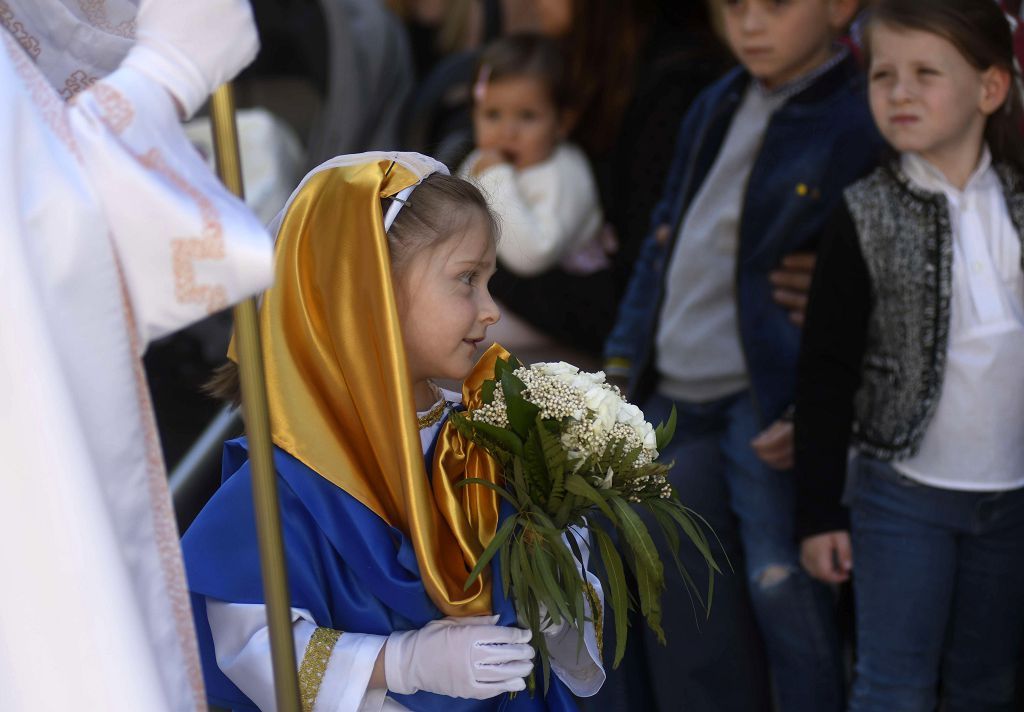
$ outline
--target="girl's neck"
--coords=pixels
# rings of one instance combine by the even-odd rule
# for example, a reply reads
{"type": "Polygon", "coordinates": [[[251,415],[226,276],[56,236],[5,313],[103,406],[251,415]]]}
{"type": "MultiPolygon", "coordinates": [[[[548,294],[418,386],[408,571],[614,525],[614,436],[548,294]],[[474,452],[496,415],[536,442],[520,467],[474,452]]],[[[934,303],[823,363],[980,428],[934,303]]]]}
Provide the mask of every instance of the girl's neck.
{"type": "Polygon", "coordinates": [[[429,410],[442,396],[440,389],[429,380],[422,380],[413,384],[413,394],[415,407],[418,412],[429,410]]]}
{"type": "Polygon", "coordinates": [[[960,190],[964,189],[980,162],[984,147],[983,126],[977,135],[956,145],[951,145],[939,150],[931,151],[919,154],[921,158],[927,162],[941,173],[951,185],[960,190]]]}

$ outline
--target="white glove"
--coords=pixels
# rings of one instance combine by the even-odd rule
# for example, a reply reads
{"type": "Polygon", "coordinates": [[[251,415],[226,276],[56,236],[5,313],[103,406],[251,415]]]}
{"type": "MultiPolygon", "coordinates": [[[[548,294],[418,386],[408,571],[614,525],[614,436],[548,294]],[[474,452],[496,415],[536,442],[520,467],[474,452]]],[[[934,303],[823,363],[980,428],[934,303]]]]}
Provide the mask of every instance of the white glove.
{"type": "Polygon", "coordinates": [[[385,646],[385,676],[389,690],[399,694],[412,694],[421,690],[448,696],[475,699],[487,699],[503,693],[525,690],[525,677],[532,672],[535,651],[529,644],[531,632],[519,628],[495,625],[499,616],[480,616],[463,618],[448,618],[432,621],[419,630],[391,633],[385,646]]]}
{"type": "Polygon", "coordinates": [[[231,79],[254,59],[260,47],[249,0],[142,0],[136,18],[137,40],[121,65],[132,67],[163,86],[180,104],[187,119],[197,110],[217,86],[231,79]]]}

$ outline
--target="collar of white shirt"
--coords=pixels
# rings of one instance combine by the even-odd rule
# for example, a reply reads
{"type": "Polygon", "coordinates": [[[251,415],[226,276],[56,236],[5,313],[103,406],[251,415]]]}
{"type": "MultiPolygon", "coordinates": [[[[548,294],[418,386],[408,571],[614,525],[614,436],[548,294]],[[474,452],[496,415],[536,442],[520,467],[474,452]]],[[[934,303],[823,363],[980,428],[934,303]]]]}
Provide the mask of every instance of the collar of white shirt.
{"type": "Polygon", "coordinates": [[[910,181],[923,190],[945,194],[955,200],[965,193],[990,188],[999,181],[992,167],[992,155],[987,145],[983,145],[982,154],[976,167],[962,190],[951,184],[943,173],[936,167],[918,154],[909,152],[901,153],[901,168],[910,181]]]}

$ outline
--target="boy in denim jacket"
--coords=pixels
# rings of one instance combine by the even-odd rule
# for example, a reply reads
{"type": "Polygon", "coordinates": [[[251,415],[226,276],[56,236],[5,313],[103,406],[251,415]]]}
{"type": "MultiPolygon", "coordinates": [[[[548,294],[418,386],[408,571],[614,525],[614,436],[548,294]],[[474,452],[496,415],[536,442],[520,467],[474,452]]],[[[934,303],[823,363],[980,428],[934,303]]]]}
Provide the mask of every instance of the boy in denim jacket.
{"type": "Polygon", "coordinates": [[[671,582],[664,613],[668,648],[648,643],[650,683],[659,710],[749,711],[768,707],[759,631],[782,712],[827,712],[843,709],[843,674],[829,591],[802,572],[794,535],[794,491],[791,473],[792,429],[785,416],[792,403],[800,333],[798,323],[778,301],[771,273],[792,254],[811,250],[844,188],[873,167],[881,145],[867,108],[856,63],[835,41],[859,8],[856,0],[718,0],[725,37],[742,65],[705,90],[692,106],[681,127],[669,176],[605,351],[608,373],[628,378],[631,396],[643,402],[648,421],[664,419],[674,404],[680,417],[675,439],[665,457],[676,462],[672,478],[683,502],[709,519],[737,571],[716,583],[710,619],[696,625],[681,578],[671,582]]]}

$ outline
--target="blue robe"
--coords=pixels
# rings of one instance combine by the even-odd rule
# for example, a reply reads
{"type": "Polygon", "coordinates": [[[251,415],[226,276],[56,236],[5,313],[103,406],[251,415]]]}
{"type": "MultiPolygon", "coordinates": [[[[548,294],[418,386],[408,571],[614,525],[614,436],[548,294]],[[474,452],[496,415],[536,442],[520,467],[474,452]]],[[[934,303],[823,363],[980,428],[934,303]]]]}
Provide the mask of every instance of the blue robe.
{"type": "MultiPolygon", "coordinates": [[[[420,628],[430,621],[443,617],[425,592],[411,540],[358,501],[276,446],[274,452],[292,608],[308,609],[319,627],[385,636],[394,631],[420,628]]],[[[182,543],[209,703],[238,710],[258,709],[218,668],[205,605],[206,597],[237,603],[264,603],[252,499],[252,484],[245,437],[226,442],[222,465],[223,484],[184,535],[182,543]]],[[[571,693],[554,674],[546,696],[521,693],[512,698],[506,694],[487,700],[469,700],[426,693],[389,696],[411,710],[430,712],[543,712],[569,712],[577,709],[571,693]]],[[[514,624],[514,610],[498,585],[493,587],[493,611],[501,616],[499,624],[514,624]]],[[[501,580],[496,556],[493,567],[494,581],[501,580]]],[[[427,452],[428,467],[433,457],[427,452]]]]}

